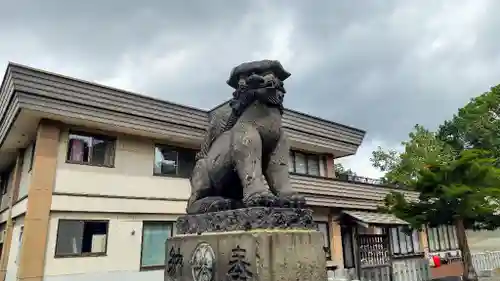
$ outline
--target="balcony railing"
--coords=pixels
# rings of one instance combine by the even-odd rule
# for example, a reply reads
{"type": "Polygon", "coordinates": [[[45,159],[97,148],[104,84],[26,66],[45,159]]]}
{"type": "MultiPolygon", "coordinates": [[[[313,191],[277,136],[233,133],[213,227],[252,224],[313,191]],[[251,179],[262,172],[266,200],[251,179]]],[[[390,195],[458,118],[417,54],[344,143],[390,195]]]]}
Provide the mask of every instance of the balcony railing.
{"type": "Polygon", "coordinates": [[[408,187],[397,184],[391,183],[379,178],[379,179],[372,178],[359,176],[345,173],[340,173],[342,174],[337,174],[337,175],[336,179],[342,181],[350,182],[355,183],[360,183],[365,184],[382,186],[394,188],[398,188],[409,189],[408,187]]]}

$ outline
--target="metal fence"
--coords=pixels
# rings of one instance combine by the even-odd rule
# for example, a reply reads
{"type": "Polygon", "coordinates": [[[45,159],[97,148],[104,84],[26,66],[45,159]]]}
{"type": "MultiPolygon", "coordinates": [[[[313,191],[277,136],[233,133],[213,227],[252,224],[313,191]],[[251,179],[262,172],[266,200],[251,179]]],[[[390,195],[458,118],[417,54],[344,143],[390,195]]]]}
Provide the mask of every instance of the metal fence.
{"type": "MultiPolygon", "coordinates": [[[[429,264],[427,259],[408,259],[406,260],[394,261],[392,267],[392,281],[427,281],[431,279],[429,264]]],[[[363,269],[361,273],[361,278],[357,278],[357,273],[355,269],[340,269],[328,272],[328,281],[381,281],[389,280],[389,271],[385,272],[378,270],[363,269]]],[[[478,273],[500,269],[500,251],[493,251],[491,252],[473,253],[472,258],[473,266],[478,273]]]]}
{"type": "Polygon", "coordinates": [[[500,251],[493,251],[491,252],[473,253],[472,256],[472,262],[475,269],[478,273],[480,272],[493,270],[496,269],[500,269],[500,251]]]}
{"type": "MultiPolygon", "coordinates": [[[[393,261],[392,268],[392,281],[427,281],[431,279],[430,277],[429,262],[425,259],[420,258],[416,259],[408,259],[396,261],[393,261]]],[[[386,270],[381,270],[378,268],[364,268],[361,272],[361,276],[358,280],[356,271],[353,269],[340,269],[328,272],[328,281],[346,281],[350,280],[371,281],[391,281],[389,268],[386,270]]]]}

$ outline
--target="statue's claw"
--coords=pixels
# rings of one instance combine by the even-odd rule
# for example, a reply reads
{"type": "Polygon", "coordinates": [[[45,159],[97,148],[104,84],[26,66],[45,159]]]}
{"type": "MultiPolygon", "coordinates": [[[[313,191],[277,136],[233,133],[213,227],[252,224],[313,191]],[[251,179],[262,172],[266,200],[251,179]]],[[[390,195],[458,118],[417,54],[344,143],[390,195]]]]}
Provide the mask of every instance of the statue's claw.
{"type": "Polygon", "coordinates": [[[232,209],[235,204],[233,200],[221,197],[206,197],[195,201],[189,205],[186,211],[189,214],[196,214],[214,212],[223,211],[232,209]]]}
{"type": "Polygon", "coordinates": [[[303,195],[294,192],[294,193],[285,194],[281,194],[279,197],[279,204],[281,207],[288,208],[301,208],[305,207],[306,203],[305,197],[303,195]]]}
{"type": "Polygon", "coordinates": [[[247,196],[243,199],[243,203],[245,207],[274,207],[278,206],[279,202],[278,198],[273,194],[270,192],[257,192],[259,193],[254,193],[247,196]]]}

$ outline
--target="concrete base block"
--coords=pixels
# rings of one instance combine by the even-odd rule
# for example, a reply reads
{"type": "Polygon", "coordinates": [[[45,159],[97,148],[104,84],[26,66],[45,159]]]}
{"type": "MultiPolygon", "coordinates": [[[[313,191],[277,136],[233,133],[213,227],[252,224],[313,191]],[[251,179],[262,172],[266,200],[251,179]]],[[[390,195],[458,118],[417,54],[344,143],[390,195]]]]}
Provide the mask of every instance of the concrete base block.
{"type": "Polygon", "coordinates": [[[327,280],[325,253],[323,249],[323,237],[321,233],[315,230],[254,230],[252,231],[242,231],[215,233],[207,233],[199,235],[190,234],[177,236],[167,239],[166,246],[166,258],[165,281],[234,281],[239,280],[272,281],[287,281],[291,280],[310,281],[327,280]]]}

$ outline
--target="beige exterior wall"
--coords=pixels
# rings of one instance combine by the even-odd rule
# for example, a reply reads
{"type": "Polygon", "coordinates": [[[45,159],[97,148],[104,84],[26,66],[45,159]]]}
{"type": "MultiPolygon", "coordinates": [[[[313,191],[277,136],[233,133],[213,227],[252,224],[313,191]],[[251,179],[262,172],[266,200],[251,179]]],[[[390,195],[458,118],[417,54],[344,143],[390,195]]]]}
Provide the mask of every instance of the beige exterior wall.
{"type": "MultiPolygon", "coordinates": [[[[145,277],[146,272],[140,272],[140,261],[142,237],[142,224],[144,220],[174,221],[178,215],[185,213],[185,205],[190,193],[189,180],[181,178],[153,176],[155,140],[121,135],[117,136],[114,168],[99,167],[66,163],[69,129],[63,127],[58,139],[54,183],[50,206],[51,213],[48,221],[47,244],[44,252],[45,264],[43,268],[44,280],[62,280],[79,276],[78,274],[85,273],[85,280],[100,278],[123,279],[123,276],[145,277]],[[84,257],[54,258],[57,235],[58,219],[95,219],[109,220],[107,255],[98,257],[84,257]]],[[[332,259],[328,264],[342,266],[342,249],[339,225],[335,221],[330,208],[314,207],[314,221],[330,222],[330,239],[332,259]]],[[[20,186],[19,201],[12,208],[12,217],[22,217],[28,207],[28,198],[24,197],[36,183],[31,181],[32,173],[29,169],[32,145],[25,150],[20,186]]],[[[18,266],[15,261],[18,254],[20,223],[22,219],[16,222],[12,239],[12,249],[9,259],[6,280],[18,274],[18,266]]],[[[328,177],[333,177],[333,159],[329,157],[326,168],[328,177]]]]}
{"type": "Polygon", "coordinates": [[[329,208],[313,207],[313,217],[314,221],[321,222],[328,222],[329,220],[329,216],[330,210],[329,208]]]}
{"type": "Polygon", "coordinates": [[[19,266],[20,251],[21,243],[20,238],[21,230],[24,225],[24,217],[20,217],[15,219],[11,240],[11,244],[8,258],[5,281],[15,281],[17,278],[17,274],[19,266]]]}
{"type": "MultiPolygon", "coordinates": [[[[178,214],[183,214],[185,210],[185,201],[189,196],[190,188],[189,181],[185,179],[153,176],[154,156],[154,141],[142,138],[134,138],[126,136],[118,136],[116,148],[114,168],[96,167],[86,165],[68,164],[65,160],[68,143],[68,130],[63,130],[59,146],[56,178],[51,209],[55,211],[51,214],[46,255],[45,275],[49,278],[64,274],[93,273],[112,271],[126,272],[139,270],[140,260],[142,224],[143,220],[160,220],[164,221],[175,220],[178,214]],[[100,257],[86,257],[54,258],[57,235],[58,219],[101,219],[110,221],[109,227],[107,255],[100,257]]],[[[329,219],[329,208],[315,208],[314,220],[327,222],[329,219]]]]}
{"type": "Polygon", "coordinates": [[[28,192],[28,196],[26,212],[24,219],[23,235],[19,257],[19,268],[17,272],[18,280],[43,281],[44,266],[45,262],[44,260],[47,243],[48,225],[57,164],[57,157],[60,135],[60,124],[46,120],[42,120],[39,124],[37,131],[36,141],[37,143],[33,160],[33,171],[32,180],[28,192]]]}
{"type": "Polygon", "coordinates": [[[12,217],[15,218],[19,216],[23,215],[26,213],[28,200],[27,197],[24,197],[24,198],[16,203],[12,208],[12,217]]]}
{"type": "Polygon", "coordinates": [[[99,272],[116,271],[139,271],[140,267],[141,248],[142,238],[142,223],[144,220],[165,221],[175,221],[178,217],[174,215],[140,215],[118,214],[99,214],[77,213],[74,212],[70,213],[53,213],[50,219],[47,252],[46,250],[45,276],[48,277],[60,275],[86,273],[90,274],[99,272]],[[79,257],[55,258],[55,250],[57,235],[58,219],[97,220],[109,220],[108,238],[107,251],[105,256],[93,257],[79,257]]]}
{"type": "Polygon", "coordinates": [[[145,272],[140,272],[140,261],[142,237],[142,224],[144,220],[167,221],[175,221],[178,215],[185,213],[186,202],[190,193],[189,179],[153,176],[154,158],[154,140],[124,136],[117,136],[114,168],[99,167],[66,163],[69,130],[65,129],[61,133],[58,151],[57,169],[49,223],[47,247],[45,254],[44,278],[48,280],[65,280],[74,274],[84,273],[88,278],[123,279],[123,276],[142,278],[148,276],[145,272]],[[107,252],[105,256],[93,257],[81,257],[55,258],[58,219],[97,220],[109,220],[107,252]]]}
{"type": "MultiPolygon", "coordinates": [[[[109,198],[114,196],[127,197],[129,201],[135,198],[142,200],[135,200],[137,205],[135,211],[139,211],[144,208],[153,212],[160,211],[146,205],[152,204],[161,207],[166,207],[165,203],[152,203],[158,199],[168,199],[174,202],[188,199],[190,192],[190,187],[188,179],[153,176],[154,158],[154,144],[152,140],[119,136],[116,143],[115,164],[114,168],[98,167],[66,163],[66,154],[68,147],[68,132],[66,129],[62,134],[58,154],[58,163],[56,179],[54,190],[55,194],[70,194],[72,198],[79,194],[84,195],[100,195],[102,199],[92,197],[93,204],[100,205],[105,202],[110,205],[108,210],[104,207],[101,211],[129,212],[124,205],[122,210],[112,207],[118,198],[109,198]]],[[[175,209],[167,211],[174,213],[184,213],[184,204],[174,204],[167,206],[175,209]]],[[[56,210],[66,205],[56,197],[53,206],[56,210]]],[[[64,195],[64,200],[69,200],[72,206],[73,200],[81,200],[85,204],[86,200],[81,198],[71,199],[64,195]]],[[[87,209],[92,206],[83,205],[87,209]]],[[[163,213],[167,210],[163,210],[158,213],[163,213]]]]}

